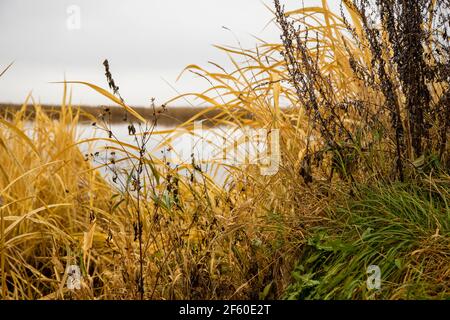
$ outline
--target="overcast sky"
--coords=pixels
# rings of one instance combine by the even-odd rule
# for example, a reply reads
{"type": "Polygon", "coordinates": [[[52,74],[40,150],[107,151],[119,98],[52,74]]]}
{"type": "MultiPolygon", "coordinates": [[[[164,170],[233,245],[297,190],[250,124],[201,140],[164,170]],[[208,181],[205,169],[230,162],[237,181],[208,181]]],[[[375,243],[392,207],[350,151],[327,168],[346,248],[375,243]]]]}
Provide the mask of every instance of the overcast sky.
{"type": "MultiPolygon", "coordinates": [[[[0,71],[13,60],[15,65],[0,79],[0,102],[22,102],[31,90],[35,98],[43,103],[59,103],[62,95],[62,86],[48,82],[64,80],[81,80],[107,87],[102,63],[105,58],[109,60],[112,72],[122,95],[128,103],[135,105],[148,105],[151,97],[156,97],[158,105],[177,94],[164,79],[181,92],[196,91],[204,82],[189,74],[177,82],[176,77],[186,65],[194,63],[205,66],[209,60],[226,66],[227,56],[211,46],[215,44],[237,45],[236,36],[244,47],[254,47],[256,43],[255,36],[271,41],[279,41],[278,29],[273,24],[264,28],[272,16],[263,3],[272,6],[271,0],[106,0],[0,0],[0,71]],[[224,26],[231,29],[233,33],[221,28],[224,26]]],[[[73,101],[78,104],[99,104],[106,103],[105,99],[80,86],[73,86],[73,101]]],[[[284,0],[290,6],[301,6],[302,0],[284,0]]],[[[304,0],[305,5],[315,4],[316,0],[304,0]]],[[[329,1],[335,4],[340,1],[329,1]]]]}

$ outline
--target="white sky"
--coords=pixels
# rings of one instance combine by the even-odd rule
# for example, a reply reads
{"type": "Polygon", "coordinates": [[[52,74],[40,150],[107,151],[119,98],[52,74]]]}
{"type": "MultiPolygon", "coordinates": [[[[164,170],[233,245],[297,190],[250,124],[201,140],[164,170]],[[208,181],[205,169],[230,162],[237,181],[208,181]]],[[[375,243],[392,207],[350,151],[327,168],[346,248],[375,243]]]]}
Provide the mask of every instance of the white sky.
{"type": "MultiPolygon", "coordinates": [[[[59,103],[62,95],[62,85],[48,83],[65,79],[87,81],[103,87],[107,87],[102,62],[108,57],[113,75],[124,99],[132,105],[148,105],[151,97],[156,97],[158,105],[177,94],[163,79],[164,78],[180,92],[198,91],[205,81],[188,74],[176,83],[176,78],[183,68],[189,64],[207,65],[208,60],[227,66],[227,56],[214,48],[212,44],[237,45],[236,36],[244,47],[255,47],[256,41],[253,36],[260,37],[268,41],[279,41],[279,35],[276,25],[265,26],[272,16],[263,3],[272,6],[271,0],[59,0],[0,0],[0,71],[13,60],[15,65],[0,79],[0,102],[22,103],[31,90],[37,100],[43,103],[59,103]],[[72,4],[80,7],[80,30],[68,30],[67,20],[72,16],[66,11],[72,4]],[[222,25],[230,28],[235,35],[223,29],[222,25]]],[[[100,104],[108,102],[98,94],[78,85],[73,87],[73,101],[77,104],[100,104]]],[[[302,0],[283,0],[290,7],[301,7],[302,0]]],[[[303,0],[306,6],[317,4],[317,0],[303,0]]],[[[337,7],[341,0],[329,1],[331,6],[337,7]]]]}

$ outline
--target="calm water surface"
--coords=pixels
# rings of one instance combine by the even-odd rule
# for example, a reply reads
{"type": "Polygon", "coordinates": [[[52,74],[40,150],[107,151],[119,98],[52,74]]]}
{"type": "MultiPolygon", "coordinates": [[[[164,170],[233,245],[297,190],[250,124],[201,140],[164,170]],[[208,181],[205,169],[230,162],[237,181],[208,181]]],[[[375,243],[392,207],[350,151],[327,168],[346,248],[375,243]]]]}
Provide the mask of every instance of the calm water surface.
{"type": "MultiPolygon", "coordinates": [[[[191,164],[192,156],[205,172],[212,176],[217,183],[223,184],[226,179],[230,164],[245,163],[245,155],[254,154],[256,150],[263,150],[265,144],[247,142],[247,144],[238,143],[243,139],[243,131],[227,127],[201,128],[197,127],[193,134],[179,128],[173,133],[167,133],[175,127],[159,125],[153,129],[146,145],[147,156],[169,162],[171,167],[184,164],[191,164]],[[171,141],[167,145],[166,141],[171,141]],[[199,160],[204,160],[201,164],[199,160]]],[[[95,141],[78,145],[83,154],[94,155],[98,152],[95,163],[100,164],[111,158],[111,150],[105,150],[105,147],[119,145],[104,141],[95,141]]],[[[121,124],[113,124],[109,127],[113,133],[113,138],[134,146],[138,145],[142,136],[130,135],[127,125],[121,124]]],[[[108,132],[101,128],[95,127],[90,124],[81,124],[78,131],[78,140],[93,138],[108,138],[108,132]]],[[[113,150],[115,159],[120,159],[125,153],[113,150]]],[[[101,171],[111,179],[111,173],[106,170],[101,171]]],[[[137,134],[145,129],[136,127],[137,134]]],[[[138,153],[131,149],[127,149],[131,152],[138,153]]],[[[119,164],[126,167],[126,163],[119,164]]]]}

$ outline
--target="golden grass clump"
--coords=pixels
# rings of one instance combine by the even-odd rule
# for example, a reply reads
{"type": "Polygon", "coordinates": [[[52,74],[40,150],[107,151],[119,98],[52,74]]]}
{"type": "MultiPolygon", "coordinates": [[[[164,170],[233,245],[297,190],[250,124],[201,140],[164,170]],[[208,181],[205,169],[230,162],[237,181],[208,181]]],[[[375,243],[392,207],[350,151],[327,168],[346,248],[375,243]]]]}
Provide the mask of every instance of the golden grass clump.
{"type": "Polygon", "coordinates": [[[74,147],[78,113],[72,113],[71,107],[62,107],[60,122],[53,121],[35,104],[36,118],[32,123],[24,115],[28,107],[26,102],[20,111],[14,114],[12,121],[0,120],[0,191],[1,235],[0,266],[2,298],[29,299],[41,298],[50,294],[55,298],[62,297],[66,289],[63,285],[66,265],[78,259],[82,259],[88,269],[91,265],[89,249],[84,243],[83,233],[89,225],[89,212],[94,210],[94,206],[101,206],[105,194],[109,193],[109,188],[97,172],[92,170],[78,149],[74,147]]]}
{"type": "MultiPolygon", "coordinates": [[[[278,262],[280,249],[289,242],[290,236],[284,230],[282,218],[275,212],[269,217],[260,214],[253,205],[258,197],[250,192],[242,193],[246,185],[239,181],[228,191],[219,186],[197,165],[183,174],[160,160],[152,159],[150,154],[140,157],[136,147],[111,138],[91,138],[79,141],[77,122],[81,113],[64,101],[58,121],[50,119],[37,103],[33,105],[34,121],[28,121],[26,109],[31,107],[25,103],[20,111],[6,117],[11,121],[1,120],[0,132],[2,152],[1,157],[1,285],[2,299],[134,299],[141,298],[164,299],[257,298],[268,282],[277,280],[274,270],[285,268],[278,262]],[[81,290],[69,290],[66,285],[68,265],[80,265],[82,273],[81,290]],[[106,141],[108,146],[97,150],[90,146],[87,159],[76,146],[106,141]],[[137,193],[135,165],[141,161],[147,166],[140,177],[142,185],[137,193]],[[118,174],[116,183],[108,182],[98,172],[103,166],[108,174],[118,174]],[[108,159],[103,165],[91,159],[117,152],[116,160],[108,159]],[[125,159],[130,165],[121,171],[111,168],[125,159]],[[276,239],[276,246],[266,246],[268,239],[276,239]]],[[[284,282],[290,276],[286,271],[284,282]]]]}

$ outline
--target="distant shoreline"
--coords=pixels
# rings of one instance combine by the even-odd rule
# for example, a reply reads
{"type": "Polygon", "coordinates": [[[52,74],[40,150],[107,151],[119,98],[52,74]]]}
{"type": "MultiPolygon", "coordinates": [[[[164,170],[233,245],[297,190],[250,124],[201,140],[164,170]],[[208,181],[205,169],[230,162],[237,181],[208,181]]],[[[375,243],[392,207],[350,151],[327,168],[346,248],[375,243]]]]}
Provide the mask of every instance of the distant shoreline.
{"type": "MultiPolygon", "coordinates": [[[[156,108],[138,106],[140,107],[133,107],[133,109],[145,118],[149,120],[154,119],[154,113],[156,113],[159,124],[168,124],[175,125],[183,123],[187,121],[199,113],[205,111],[208,107],[168,107],[164,110],[160,107],[154,107],[156,108]]],[[[79,106],[80,110],[85,114],[81,120],[84,121],[89,121],[93,119],[90,116],[97,118],[102,112],[105,113],[104,110],[109,109],[109,113],[105,114],[105,119],[109,119],[111,123],[119,123],[123,122],[125,112],[123,108],[116,106],[79,106]]],[[[0,116],[8,116],[8,113],[13,113],[19,111],[22,105],[18,104],[14,104],[0,103],[0,116]]],[[[59,111],[62,108],[58,105],[40,105],[48,114],[56,119],[59,111]]],[[[210,119],[218,115],[221,111],[213,110],[214,111],[209,111],[199,116],[199,120],[210,119]]],[[[27,109],[27,115],[32,119],[34,116],[34,107],[30,104],[27,109]]],[[[73,107],[74,109],[78,109],[78,107],[73,107]]]]}

